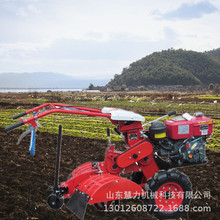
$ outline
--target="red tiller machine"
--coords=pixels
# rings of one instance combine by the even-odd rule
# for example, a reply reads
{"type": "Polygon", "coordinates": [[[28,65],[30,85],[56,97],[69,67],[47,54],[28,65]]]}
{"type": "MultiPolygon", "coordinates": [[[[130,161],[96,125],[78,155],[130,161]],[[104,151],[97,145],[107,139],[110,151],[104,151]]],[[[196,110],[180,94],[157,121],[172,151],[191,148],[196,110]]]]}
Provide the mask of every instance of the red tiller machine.
{"type": "Polygon", "coordinates": [[[48,205],[54,209],[59,209],[63,204],[64,198],[70,198],[67,207],[81,219],[85,216],[87,204],[94,204],[95,207],[101,210],[106,209],[114,200],[116,204],[120,200],[140,196],[145,204],[153,206],[149,213],[160,219],[176,218],[185,214],[184,207],[189,205],[190,199],[186,194],[192,192],[191,183],[186,175],[173,168],[177,167],[207,163],[205,152],[206,139],[210,137],[213,131],[213,120],[203,116],[203,114],[199,112],[192,116],[186,113],[168,120],[163,123],[158,120],[175,114],[175,111],[148,123],[142,124],[146,119],[142,116],[130,111],[113,108],[96,109],[55,103],[48,103],[14,116],[13,120],[32,113],[32,117],[20,119],[20,121],[5,128],[7,132],[25,124],[29,124],[28,129],[19,137],[18,144],[24,136],[31,132],[31,140],[30,151],[32,155],[34,154],[35,142],[35,129],[40,126],[38,119],[53,113],[58,113],[73,114],[96,117],[107,118],[115,125],[115,132],[122,137],[125,143],[125,151],[119,151],[115,150],[115,145],[111,143],[110,136],[110,130],[107,128],[108,144],[105,154],[105,160],[102,162],[88,162],[79,166],[71,173],[66,181],[59,184],[59,173],[61,149],[61,144],[62,126],[59,127],[58,143],[56,164],[55,185],[51,187],[52,193],[47,199],[48,205]],[[124,178],[121,174],[131,173],[130,179],[124,178]],[[148,125],[148,130],[143,128],[148,125]],[[183,207],[180,211],[179,207],[183,207]]]}

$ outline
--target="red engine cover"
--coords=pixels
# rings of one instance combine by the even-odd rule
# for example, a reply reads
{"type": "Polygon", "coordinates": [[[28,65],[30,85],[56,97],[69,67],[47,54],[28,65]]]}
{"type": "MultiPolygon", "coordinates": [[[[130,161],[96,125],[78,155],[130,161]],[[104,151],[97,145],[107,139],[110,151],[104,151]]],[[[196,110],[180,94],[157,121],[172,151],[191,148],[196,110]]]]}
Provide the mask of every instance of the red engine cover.
{"type": "Polygon", "coordinates": [[[165,121],[165,124],[167,128],[167,136],[173,139],[183,139],[188,138],[194,136],[210,135],[213,131],[213,120],[204,116],[194,117],[190,120],[189,121],[180,116],[165,121]]]}

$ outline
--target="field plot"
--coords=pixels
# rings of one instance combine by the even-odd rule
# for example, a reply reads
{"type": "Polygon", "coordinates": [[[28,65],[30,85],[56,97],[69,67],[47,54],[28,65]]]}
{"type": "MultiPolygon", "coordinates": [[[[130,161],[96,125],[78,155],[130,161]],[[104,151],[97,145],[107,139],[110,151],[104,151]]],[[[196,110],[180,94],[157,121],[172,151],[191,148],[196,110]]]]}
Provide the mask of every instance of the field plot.
{"type": "MultiPolygon", "coordinates": [[[[101,118],[84,117],[58,114],[49,116],[39,120],[41,127],[37,130],[36,149],[36,155],[32,158],[28,151],[30,141],[28,136],[24,138],[20,145],[16,146],[17,138],[27,127],[26,125],[7,134],[4,129],[8,125],[14,123],[19,120],[12,120],[12,116],[38,105],[47,102],[55,102],[99,108],[106,106],[125,109],[137,112],[145,116],[146,121],[150,121],[170,111],[176,110],[180,114],[186,112],[193,114],[201,110],[207,116],[214,119],[214,132],[212,137],[208,140],[207,149],[207,155],[209,163],[202,165],[178,168],[187,175],[188,175],[193,185],[193,192],[202,193],[201,199],[192,199],[191,207],[200,207],[207,206],[211,207],[211,212],[189,212],[186,220],[207,219],[219,219],[220,213],[220,198],[219,189],[220,185],[219,166],[220,146],[219,142],[220,138],[220,109],[218,96],[214,96],[209,94],[175,94],[135,93],[92,94],[78,93],[57,93],[55,94],[0,94],[0,137],[1,163],[2,161],[0,187],[1,199],[0,218],[5,220],[12,219],[52,219],[77,219],[65,206],[60,210],[56,212],[49,209],[46,203],[46,199],[49,194],[48,186],[53,184],[58,127],[59,123],[63,125],[63,137],[61,171],[61,181],[65,180],[70,172],[79,165],[88,161],[104,161],[104,152],[107,146],[106,127],[111,128],[111,134],[112,140],[119,149],[124,149],[120,137],[113,132],[113,126],[109,120],[101,118]],[[204,198],[203,195],[206,192],[210,192],[210,198],[204,198]]],[[[113,219],[117,220],[128,219],[128,220],[145,219],[153,220],[154,218],[143,212],[100,212],[95,210],[93,206],[89,206],[87,211],[85,220],[94,219],[113,219]]],[[[143,204],[138,200],[123,200],[121,204],[143,204]]]]}
{"type": "MultiPolygon", "coordinates": [[[[220,112],[219,97],[208,94],[174,93],[131,92],[129,93],[97,93],[93,94],[87,93],[75,93],[35,94],[22,94],[18,95],[14,94],[10,94],[0,95],[0,102],[2,106],[0,110],[0,126],[5,127],[10,124],[15,123],[11,118],[13,116],[28,109],[46,102],[62,102],[70,105],[91,107],[95,108],[112,107],[124,109],[139,113],[145,116],[147,122],[153,120],[162,115],[174,110],[179,114],[186,112],[193,114],[198,111],[202,112],[207,116],[214,119],[214,132],[212,137],[208,142],[208,147],[214,150],[220,150],[220,144],[218,140],[220,139],[220,112]]],[[[111,136],[113,141],[120,141],[121,139],[113,130],[114,126],[106,119],[95,118],[72,115],[73,116],[57,114],[55,115],[51,115],[39,120],[39,121],[42,126],[39,130],[41,132],[58,133],[58,124],[62,124],[64,129],[64,134],[76,137],[83,137],[95,139],[106,139],[106,128],[109,127],[112,132],[111,136]]]]}
{"type": "MultiPolygon", "coordinates": [[[[39,129],[40,132],[47,132],[55,134],[59,133],[58,132],[58,128],[59,124],[63,124],[63,134],[78,137],[83,137],[95,139],[106,139],[106,128],[111,128],[111,137],[113,141],[120,141],[123,139],[113,131],[114,125],[112,125],[108,119],[98,118],[94,118],[81,116],[71,115],[73,116],[68,116],[60,114],[54,114],[43,118],[38,121],[42,125],[39,129]]],[[[210,149],[220,151],[220,144],[218,140],[220,139],[220,119],[214,119],[214,131],[211,139],[209,139],[207,147],[212,148],[210,149]]],[[[26,110],[23,109],[15,110],[0,110],[0,127],[6,127],[6,126],[14,123],[14,120],[11,119],[13,115],[15,115],[26,110]]],[[[155,119],[160,116],[155,115],[153,116],[145,116],[147,122],[155,119]]],[[[22,128],[18,128],[23,130],[27,128],[27,126],[23,126],[22,128]]]]}
{"type": "MultiPolygon", "coordinates": [[[[46,199],[50,192],[47,187],[53,184],[57,139],[57,135],[44,132],[37,132],[36,149],[36,155],[32,158],[28,151],[29,145],[29,137],[25,138],[20,145],[16,146],[17,138],[20,134],[20,130],[15,130],[8,134],[0,127],[0,136],[1,146],[0,144],[2,166],[1,171],[2,178],[0,184],[1,202],[0,213],[1,219],[7,220],[10,219],[37,219],[41,220],[45,219],[50,220],[60,219],[77,220],[77,217],[70,212],[65,205],[61,210],[57,211],[51,210],[46,203],[46,199]]],[[[220,153],[207,150],[207,156],[209,160],[208,164],[181,168],[181,171],[188,175],[193,185],[193,192],[202,193],[201,199],[193,199],[191,205],[193,207],[200,207],[207,206],[211,207],[211,212],[189,212],[187,220],[205,219],[210,220],[218,219],[219,214],[219,193],[220,181],[218,172],[220,164],[219,159],[220,153]],[[203,198],[204,192],[210,192],[210,198],[203,198]]],[[[104,152],[107,145],[107,141],[94,139],[82,138],[64,135],[63,138],[62,150],[61,173],[60,181],[65,181],[69,173],[75,168],[81,164],[90,161],[103,161],[104,157],[104,152]]],[[[99,219],[116,220],[136,220],[143,219],[151,220],[155,219],[145,212],[102,212],[98,211],[92,206],[88,206],[85,220],[95,220],[99,219]]],[[[123,200],[121,204],[128,204],[132,205],[139,204],[143,204],[138,200],[132,200],[123,200]]],[[[117,142],[117,148],[122,147],[123,143],[117,142]]]]}

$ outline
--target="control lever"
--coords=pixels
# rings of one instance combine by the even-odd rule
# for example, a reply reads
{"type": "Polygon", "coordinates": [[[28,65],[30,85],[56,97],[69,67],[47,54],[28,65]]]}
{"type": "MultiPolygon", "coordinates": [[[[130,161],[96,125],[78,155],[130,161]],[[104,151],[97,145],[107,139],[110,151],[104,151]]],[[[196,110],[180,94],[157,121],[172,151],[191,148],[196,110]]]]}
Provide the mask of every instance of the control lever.
{"type": "MultiPolygon", "coordinates": [[[[34,129],[34,128],[30,123],[29,126],[27,130],[22,133],[19,137],[17,142],[16,145],[19,145],[23,138],[33,131],[34,129]]],[[[40,127],[40,124],[36,121],[35,121],[37,125],[37,127],[40,127]]]]}
{"type": "Polygon", "coordinates": [[[146,139],[149,137],[142,131],[140,131],[141,137],[144,137],[146,139]]]}
{"type": "Polygon", "coordinates": [[[147,123],[142,125],[144,127],[152,123],[160,120],[166,117],[168,117],[176,114],[176,111],[173,111],[163,116],[151,121],[147,123]]]}
{"type": "Polygon", "coordinates": [[[119,132],[117,128],[114,128],[114,131],[123,138],[123,141],[125,139],[124,135],[120,132],[119,132]]]}
{"type": "Polygon", "coordinates": [[[108,127],[106,130],[108,139],[108,143],[111,144],[110,131],[110,129],[108,127]]]}
{"type": "Polygon", "coordinates": [[[22,133],[19,137],[17,142],[16,145],[19,145],[23,138],[33,131],[34,129],[34,128],[30,123],[29,126],[27,130],[22,133]]]}

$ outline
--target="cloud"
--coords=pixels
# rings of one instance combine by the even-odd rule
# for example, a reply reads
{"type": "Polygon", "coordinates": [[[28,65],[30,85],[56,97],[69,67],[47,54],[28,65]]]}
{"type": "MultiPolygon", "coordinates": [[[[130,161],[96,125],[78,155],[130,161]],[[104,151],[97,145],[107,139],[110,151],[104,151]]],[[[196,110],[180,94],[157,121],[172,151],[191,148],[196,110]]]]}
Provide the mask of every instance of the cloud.
{"type": "Polygon", "coordinates": [[[46,0],[42,1],[32,0],[0,0],[0,61],[1,71],[27,72],[42,71],[79,74],[82,76],[100,76],[120,73],[123,68],[136,60],[141,58],[153,52],[167,49],[173,47],[201,51],[208,50],[219,47],[220,32],[216,21],[220,20],[220,13],[211,13],[220,10],[220,0],[170,0],[166,1],[160,0],[157,1],[153,0],[119,0],[86,0],[82,1],[72,0],[46,0]],[[156,13],[161,19],[156,19],[156,13]],[[155,9],[160,11],[155,13],[155,9]]]}
{"type": "MultiPolygon", "coordinates": [[[[126,33],[116,34],[112,34],[111,38],[107,40],[96,40],[92,39],[84,40],[71,39],[63,38],[55,40],[52,44],[48,45],[34,44],[28,43],[0,44],[2,54],[0,54],[0,64],[4,72],[8,71],[13,72],[19,72],[24,71],[28,72],[37,71],[59,72],[83,77],[87,76],[94,77],[111,78],[115,73],[119,74],[125,66],[127,66],[131,63],[155,51],[160,51],[161,48],[166,49],[172,47],[174,42],[178,42],[177,38],[178,36],[175,31],[167,27],[163,30],[163,35],[161,40],[154,41],[150,40],[145,37],[141,37],[134,35],[130,35],[126,33]]],[[[87,35],[93,37],[103,37],[97,33],[90,33],[87,35]]]]}
{"type": "Polygon", "coordinates": [[[27,17],[28,15],[27,10],[25,8],[21,7],[19,8],[18,9],[16,13],[16,15],[24,17],[27,17]]]}
{"type": "Polygon", "coordinates": [[[56,39],[52,44],[34,43],[0,43],[0,54],[2,58],[6,55],[11,56],[11,58],[18,58],[26,54],[27,57],[32,57],[36,59],[48,59],[48,58],[56,60],[108,60],[133,60],[138,59],[156,50],[172,47],[174,43],[177,43],[177,35],[174,30],[168,27],[163,29],[163,33],[160,40],[152,41],[146,37],[142,37],[125,33],[112,34],[109,39],[103,39],[102,36],[97,33],[90,33],[86,36],[90,36],[93,38],[84,39],[80,39],[64,38],[56,39]],[[92,36],[96,36],[95,40],[92,36]],[[97,36],[100,37],[98,41],[97,36]]]}
{"type": "Polygon", "coordinates": [[[19,7],[16,13],[16,15],[24,17],[30,16],[32,14],[40,14],[41,12],[36,6],[32,5],[28,5],[25,7],[19,7]]]}
{"type": "Polygon", "coordinates": [[[210,14],[217,11],[217,8],[209,2],[207,1],[203,1],[201,2],[195,3],[189,4],[191,3],[185,3],[175,10],[170,11],[166,13],[159,15],[160,19],[167,19],[169,20],[174,19],[189,20],[195,18],[200,18],[204,15],[206,14],[210,14]]]}
{"type": "Polygon", "coordinates": [[[31,12],[38,14],[41,12],[36,6],[32,5],[28,5],[27,7],[27,11],[28,10],[31,12]]]}

